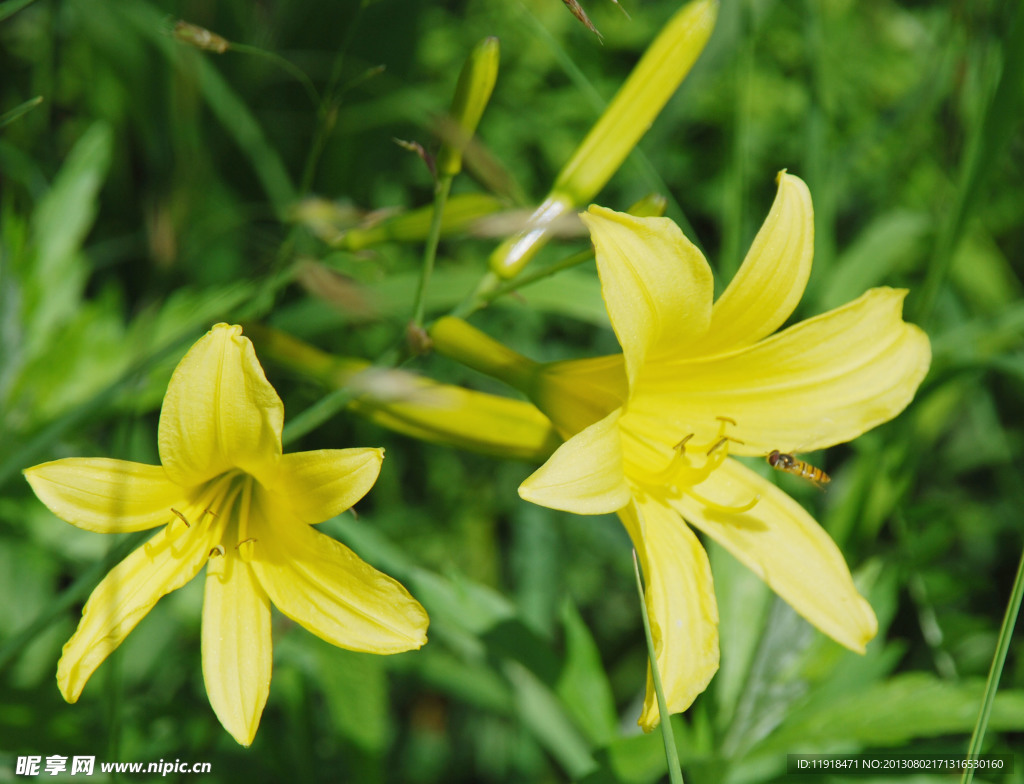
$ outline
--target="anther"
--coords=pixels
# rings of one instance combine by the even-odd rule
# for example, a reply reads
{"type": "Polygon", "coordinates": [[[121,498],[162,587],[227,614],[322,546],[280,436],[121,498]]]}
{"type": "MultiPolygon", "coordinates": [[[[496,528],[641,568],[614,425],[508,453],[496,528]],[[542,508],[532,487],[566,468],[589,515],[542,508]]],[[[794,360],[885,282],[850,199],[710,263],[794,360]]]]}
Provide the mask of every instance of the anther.
{"type": "Polygon", "coordinates": [[[741,440],[727,436],[723,436],[707,450],[706,455],[709,456],[722,445],[728,441],[739,444],[746,444],[741,440]]]}
{"type": "Polygon", "coordinates": [[[170,511],[180,519],[186,526],[186,527],[191,528],[191,525],[183,513],[171,507],[170,511]]]}
{"type": "Polygon", "coordinates": [[[737,422],[733,419],[729,417],[721,416],[716,416],[715,419],[720,422],[732,424],[733,426],[737,426],[737,422]]]}
{"type": "Polygon", "coordinates": [[[257,542],[257,538],[251,537],[238,542],[235,546],[236,550],[240,549],[243,545],[250,544],[250,543],[254,544],[257,542]]]}
{"type": "Polygon", "coordinates": [[[696,435],[694,433],[690,433],[681,439],[674,447],[675,451],[676,450],[682,451],[687,443],[696,435]]]}
{"type": "Polygon", "coordinates": [[[723,444],[727,442],[728,438],[723,436],[717,441],[707,450],[706,455],[709,456],[717,449],[723,444]]]}
{"type": "Polygon", "coordinates": [[[208,558],[209,557],[219,556],[223,557],[225,554],[225,550],[222,544],[218,544],[210,550],[208,558]]]}

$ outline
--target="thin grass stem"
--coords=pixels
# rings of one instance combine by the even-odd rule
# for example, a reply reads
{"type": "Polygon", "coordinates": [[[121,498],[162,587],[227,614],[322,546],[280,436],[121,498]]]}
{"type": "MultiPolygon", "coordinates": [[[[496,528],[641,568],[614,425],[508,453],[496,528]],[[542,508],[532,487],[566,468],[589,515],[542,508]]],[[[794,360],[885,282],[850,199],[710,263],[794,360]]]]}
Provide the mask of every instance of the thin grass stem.
{"type": "Polygon", "coordinates": [[[651,671],[652,679],[658,702],[660,717],[660,727],[665,748],[666,759],[670,780],[674,784],[683,784],[683,778],[670,717],[656,660],[653,640],[644,595],[644,588],[636,553],[634,549],[633,554],[634,569],[651,671]]]}
{"type": "Polygon", "coordinates": [[[415,295],[413,317],[412,321],[414,326],[422,328],[424,320],[425,302],[426,293],[433,270],[441,232],[443,215],[452,183],[452,176],[440,175],[435,188],[434,205],[430,226],[424,249],[424,253],[420,281],[415,295]]]}
{"type": "MultiPolygon", "coordinates": [[[[1002,672],[1004,667],[1012,635],[1024,595],[1024,552],[1022,552],[1013,586],[1000,631],[996,650],[988,676],[985,692],[978,718],[968,747],[967,761],[977,760],[981,750],[1002,672]]],[[[973,767],[966,765],[961,780],[962,784],[969,784],[973,779],[973,767]]]]}

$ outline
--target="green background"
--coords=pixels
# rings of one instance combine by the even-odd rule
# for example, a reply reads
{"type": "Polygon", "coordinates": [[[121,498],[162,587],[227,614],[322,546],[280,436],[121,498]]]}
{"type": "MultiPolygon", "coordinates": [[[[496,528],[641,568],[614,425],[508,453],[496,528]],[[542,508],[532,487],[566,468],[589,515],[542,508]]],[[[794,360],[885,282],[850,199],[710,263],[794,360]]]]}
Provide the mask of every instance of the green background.
{"type": "MultiPolygon", "coordinates": [[[[534,467],[404,439],[342,411],[290,443],[288,449],[386,446],[384,473],[358,511],[323,525],[374,565],[402,580],[431,613],[430,642],[422,651],[385,658],[337,650],[275,614],[274,680],[255,744],[243,750],[219,726],[204,695],[199,656],[200,581],[164,598],[90,681],[78,705],[65,705],[53,681],[58,657],[89,591],[127,545],[73,528],[50,515],[19,475],[24,467],[66,456],[108,456],[155,463],[158,408],[171,370],[188,345],[218,320],[272,324],[333,354],[378,359],[400,340],[411,312],[423,243],[387,243],[356,253],[330,248],[292,216],[300,196],[330,199],[342,220],[429,204],[434,189],[427,166],[395,138],[438,149],[431,119],[446,109],[465,55],[485,35],[501,40],[501,71],[478,136],[501,175],[469,171],[455,181],[456,194],[495,190],[514,207],[536,203],[677,3],[588,3],[602,43],[555,0],[203,3],[8,0],[0,5],[0,765],[0,781],[12,780],[17,755],[86,754],[105,761],[210,760],[212,781],[505,782],[653,782],[665,775],[661,738],[636,729],[646,664],[628,540],[616,519],[573,517],[523,503],[515,489],[534,467]],[[200,52],[172,36],[179,17],[289,62],[310,80],[315,96],[279,61],[254,51],[200,52]],[[332,274],[337,288],[302,284],[299,266],[332,274]]],[[[724,1],[713,37],[688,79],[596,202],[620,210],[655,190],[712,263],[719,292],[735,270],[774,197],[774,174],[783,167],[807,180],[815,203],[816,261],[797,319],[826,311],[879,284],[908,287],[907,318],[927,329],[934,351],[932,370],[905,414],[855,442],[812,457],[835,479],[828,493],[778,478],[837,539],[882,625],[865,658],[847,652],[812,629],[725,554],[710,547],[722,620],[722,670],[692,710],[673,722],[688,782],[765,782],[783,777],[787,752],[964,753],[1021,551],[1024,207],[1021,120],[1024,18],[1018,2],[724,1]]],[[[585,264],[475,315],[473,324],[537,360],[615,352],[592,264],[585,264]]],[[[468,234],[442,240],[427,315],[442,315],[470,292],[497,240],[468,234]]],[[[1024,669],[1012,646],[985,746],[995,754],[1024,749],[1024,669]]],[[[326,392],[312,380],[265,362],[291,419],[318,403],[326,392]]],[[[434,378],[510,395],[497,384],[431,355],[406,366],[434,378]]],[[[587,247],[580,234],[547,247],[537,265],[587,247]]],[[[1015,774],[992,780],[1024,781],[1024,756],[1015,774]]]]}

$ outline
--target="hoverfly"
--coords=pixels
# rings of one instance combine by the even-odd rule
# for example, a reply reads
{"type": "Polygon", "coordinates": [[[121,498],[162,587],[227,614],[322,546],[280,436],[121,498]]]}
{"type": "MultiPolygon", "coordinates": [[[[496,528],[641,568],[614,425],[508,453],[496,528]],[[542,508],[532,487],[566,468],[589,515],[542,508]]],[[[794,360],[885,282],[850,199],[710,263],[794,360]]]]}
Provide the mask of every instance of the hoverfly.
{"type": "Polygon", "coordinates": [[[790,454],[781,452],[774,449],[767,457],[768,464],[774,469],[795,475],[811,482],[822,491],[831,480],[830,476],[822,470],[790,454]]]}

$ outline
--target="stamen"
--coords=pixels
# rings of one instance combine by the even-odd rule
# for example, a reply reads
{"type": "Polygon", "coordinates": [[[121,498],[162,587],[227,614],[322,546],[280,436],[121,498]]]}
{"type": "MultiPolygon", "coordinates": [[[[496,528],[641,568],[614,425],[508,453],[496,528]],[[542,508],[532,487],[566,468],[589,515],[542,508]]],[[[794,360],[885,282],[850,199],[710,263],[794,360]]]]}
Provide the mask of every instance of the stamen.
{"type": "Polygon", "coordinates": [[[180,519],[184,523],[187,528],[191,528],[191,525],[183,513],[173,508],[170,508],[170,511],[180,519]]]}
{"type": "Polygon", "coordinates": [[[726,426],[730,424],[736,426],[736,421],[727,416],[716,416],[715,418],[720,424],[717,439],[706,447],[697,447],[703,451],[706,459],[700,467],[693,466],[686,454],[686,447],[695,434],[691,433],[683,437],[674,447],[676,451],[666,468],[655,475],[655,482],[677,490],[702,483],[717,468],[722,464],[728,454],[728,442],[743,444],[744,442],[725,434],[726,426]]]}
{"type": "Polygon", "coordinates": [[[208,557],[221,556],[221,557],[225,556],[225,549],[222,544],[218,544],[210,550],[208,557]]]}
{"type": "Polygon", "coordinates": [[[695,435],[695,433],[690,433],[681,439],[674,447],[674,449],[679,450],[683,450],[688,441],[692,439],[695,435]]]}
{"type": "Polygon", "coordinates": [[[256,543],[258,541],[255,537],[251,537],[237,543],[235,546],[236,550],[240,549],[243,545],[256,543]]]}
{"type": "Polygon", "coordinates": [[[739,444],[746,444],[743,441],[729,436],[722,436],[711,448],[707,450],[706,455],[709,456],[723,444],[729,441],[739,444]]]}

